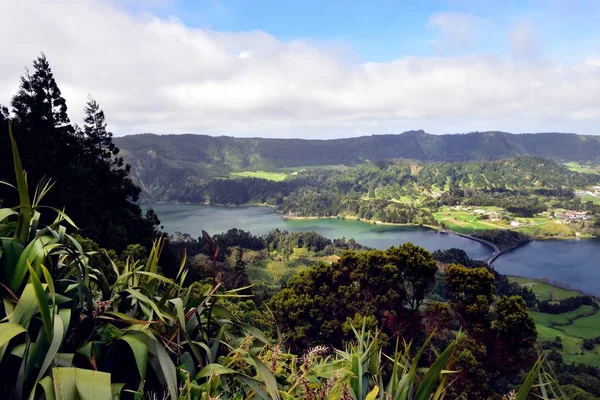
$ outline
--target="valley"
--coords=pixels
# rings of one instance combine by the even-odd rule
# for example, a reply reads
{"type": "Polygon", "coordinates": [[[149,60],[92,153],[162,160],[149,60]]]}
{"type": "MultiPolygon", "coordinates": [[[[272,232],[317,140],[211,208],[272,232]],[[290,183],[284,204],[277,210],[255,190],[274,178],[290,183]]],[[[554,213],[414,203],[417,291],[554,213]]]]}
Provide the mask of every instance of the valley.
{"type": "MultiPolygon", "coordinates": [[[[545,351],[559,350],[564,360],[569,363],[574,362],[592,365],[600,367],[600,343],[595,342],[595,338],[600,336],[598,329],[600,325],[600,314],[598,310],[598,300],[594,305],[583,305],[571,311],[557,314],[551,314],[534,311],[530,312],[535,321],[539,340],[545,351]]],[[[547,279],[539,280],[535,279],[510,276],[509,280],[530,289],[540,301],[559,301],[581,295],[577,291],[566,289],[550,284],[547,279]]]]}
{"type": "Polygon", "coordinates": [[[7,54],[0,66],[0,284],[0,399],[59,400],[301,400],[600,400],[600,109],[597,102],[600,72],[597,44],[600,3],[585,1],[284,2],[220,1],[0,0],[0,30],[7,54]]]}
{"type": "MultiPolygon", "coordinates": [[[[274,229],[292,232],[315,232],[332,240],[338,238],[352,239],[364,246],[382,249],[408,242],[414,243],[431,251],[458,248],[462,249],[473,259],[483,260],[492,253],[492,249],[480,243],[451,234],[444,234],[428,228],[415,226],[382,225],[353,220],[332,218],[320,219],[284,219],[270,207],[252,206],[225,207],[205,205],[156,203],[147,205],[159,215],[163,228],[167,233],[174,234],[180,232],[189,234],[193,237],[200,237],[203,230],[215,234],[223,233],[233,228],[241,229],[256,235],[264,235],[274,229]]],[[[600,289],[596,283],[600,278],[600,271],[597,267],[597,254],[600,254],[600,239],[586,239],[584,240],[544,240],[531,242],[500,256],[494,263],[494,267],[501,273],[547,279],[569,285],[585,292],[600,296],[600,289]]]]}

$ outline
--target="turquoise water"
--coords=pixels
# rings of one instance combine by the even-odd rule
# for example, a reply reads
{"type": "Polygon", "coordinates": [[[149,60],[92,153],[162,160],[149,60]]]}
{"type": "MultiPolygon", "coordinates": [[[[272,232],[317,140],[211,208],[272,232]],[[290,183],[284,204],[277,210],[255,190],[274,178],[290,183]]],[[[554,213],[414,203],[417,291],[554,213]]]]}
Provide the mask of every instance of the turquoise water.
{"type": "MultiPolygon", "coordinates": [[[[354,238],[357,242],[367,246],[383,249],[410,241],[431,251],[456,247],[464,250],[473,259],[484,259],[491,253],[491,249],[477,242],[452,235],[439,233],[425,228],[410,226],[375,225],[351,220],[325,219],[313,220],[285,220],[271,208],[254,206],[224,207],[201,205],[150,204],[157,213],[166,232],[171,233],[179,231],[199,237],[203,229],[212,234],[224,232],[234,227],[248,231],[254,234],[264,234],[273,229],[293,231],[315,231],[329,238],[354,238]]],[[[494,262],[494,266],[500,273],[537,278],[546,277],[551,280],[566,283],[585,292],[600,295],[600,239],[598,240],[586,240],[534,241],[512,252],[503,255],[494,262]]]]}
{"type": "Polygon", "coordinates": [[[211,234],[221,233],[235,227],[256,234],[264,234],[273,229],[292,231],[314,231],[330,239],[339,238],[354,239],[359,243],[370,247],[384,249],[407,242],[411,242],[432,251],[456,247],[464,249],[471,258],[482,259],[487,257],[492,251],[489,247],[467,239],[452,235],[439,233],[430,229],[413,226],[397,226],[369,224],[360,221],[336,219],[288,220],[284,219],[272,209],[267,207],[249,206],[223,207],[204,205],[166,204],[151,204],[150,206],[156,211],[166,232],[170,233],[179,232],[188,233],[195,237],[200,237],[202,229],[211,234]]]}

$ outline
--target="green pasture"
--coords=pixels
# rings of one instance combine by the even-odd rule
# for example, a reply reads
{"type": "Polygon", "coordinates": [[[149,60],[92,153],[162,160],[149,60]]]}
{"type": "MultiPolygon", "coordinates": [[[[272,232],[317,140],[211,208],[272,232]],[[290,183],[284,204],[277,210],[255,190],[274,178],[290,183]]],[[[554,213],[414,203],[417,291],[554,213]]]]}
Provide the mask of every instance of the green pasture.
{"type": "Polygon", "coordinates": [[[351,168],[351,167],[344,165],[338,164],[336,165],[317,165],[307,166],[289,167],[281,168],[280,170],[290,173],[294,172],[298,172],[308,170],[323,170],[342,171],[351,168]]]}
{"type": "MultiPolygon", "coordinates": [[[[588,339],[600,336],[600,310],[592,315],[585,316],[593,311],[592,306],[582,306],[577,309],[566,313],[558,314],[547,314],[533,311],[529,312],[535,321],[538,334],[538,340],[554,340],[557,336],[561,338],[563,347],[562,352],[563,360],[567,363],[577,362],[600,367],[600,346],[595,346],[594,350],[586,350],[582,348],[583,339],[588,339]]],[[[515,282],[532,290],[539,300],[544,301],[552,299],[559,300],[579,295],[577,291],[560,288],[535,279],[510,276],[508,280],[515,282]]]]}
{"type": "Polygon", "coordinates": [[[473,233],[474,231],[498,229],[504,227],[500,224],[496,224],[478,219],[478,215],[471,212],[472,211],[456,210],[450,210],[445,208],[434,213],[434,217],[436,221],[444,223],[448,229],[457,232],[466,234],[473,233]]]}
{"type": "Polygon", "coordinates": [[[528,287],[536,296],[540,301],[544,301],[552,299],[555,300],[559,300],[580,295],[580,293],[574,290],[563,289],[548,283],[544,283],[536,279],[523,277],[508,276],[510,281],[518,283],[519,285],[528,287]]]}
{"type": "Polygon", "coordinates": [[[581,201],[584,203],[591,201],[594,203],[600,203],[600,197],[588,195],[583,195],[585,196],[581,196],[581,201]]]}
{"type": "Polygon", "coordinates": [[[575,310],[560,314],[551,314],[536,312],[530,312],[530,313],[537,323],[547,326],[554,327],[559,330],[564,328],[569,322],[569,320],[573,320],[579,318],[590,318],[583,316],[593,313],[593,307],[591,306],[584,305],[575,310]]]}
{"type": "Polygon", "coordinates": [[[586,164],[582,164],[575,162],[568,162],[563,164],[570,170],[576,172],[583,173],[600,174],[600,166],[596,165],[586,164]]]}
{"type": "Polygon", "coordinates": [[[231,175],[235,177],[246,177],[264,179],[274,181],[283,181],[288,175],[287,173],[281,172],[257,171],[243,171],[239,172],[232,172],[231,175]]]}

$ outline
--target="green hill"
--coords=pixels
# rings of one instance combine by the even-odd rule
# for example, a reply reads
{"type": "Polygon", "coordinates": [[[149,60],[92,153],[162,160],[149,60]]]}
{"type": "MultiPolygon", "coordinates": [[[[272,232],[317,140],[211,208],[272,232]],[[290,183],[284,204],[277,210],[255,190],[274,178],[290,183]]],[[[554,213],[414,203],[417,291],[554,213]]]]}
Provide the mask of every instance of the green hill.
{"type": "Polygon", "coordinates": [[[164,135],[144,134],[121,137],[114,140],[121,149],[126,161],[132,165],[132,174],[138,183],[151,198],[162,199],[170,186],[183,187],[188,181],[218,177],[230,177],[232,172],[258,171],[279,172],[285,168],[287,173],[300,170],[307,166],[351,166],[371,161],[399,158],[428,162],[458,162],[495,160],[526,155],[541,157],[563,162],[600,162],[600,137],[558,133],[522,134],[512,134],[501,132],[481,132],[447,135],[433,135],[420,131],[411,131],[396,135],[377,135],[343,139],[319,140],[215,137],[204,135],[164,135]]]}

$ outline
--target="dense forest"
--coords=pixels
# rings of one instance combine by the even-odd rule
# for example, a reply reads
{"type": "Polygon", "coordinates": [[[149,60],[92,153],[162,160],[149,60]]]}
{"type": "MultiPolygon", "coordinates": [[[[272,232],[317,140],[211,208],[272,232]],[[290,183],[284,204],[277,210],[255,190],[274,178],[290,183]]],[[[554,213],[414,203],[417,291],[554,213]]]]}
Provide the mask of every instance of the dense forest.
{"type": "MultiPolygon", "coordinates": [[[[352,168],[336,169],[317,168],[303,169],[290,174],[282,181],[274,181],[235,177],[220,177],[216,179],[194,174],[187,175],[186,170],[178,170],[174,178],[165,178],[165,182],[144,183],[147,198],[164,201],[199,202],[208,201],[213,203],[236,204],[247,202],[275,201],[302,187],[310,187],[345,194],[366,195],[374,199],[399,200],[405,196],[419,197],[435,195],[440,192],[456,192],[460,190],[526,193],[573,196],[572,190],[600,183],[600,176],[575,172],[554,161],[530,156],[522,156],[516,158],[493,161],[420,163],[396,159],[362,164],[352,168]]],[[[161,171],[155,171],[150,174],[161,176],[161,171]]]]}
{"type": "MultiPolygon", "coordinates": [[[[521,156],[516,158],[488,161],[420,163],[397,159],[366,163],[349,168],[308,168],[285,175],[283,180],[272,180],[253,177],[203,178],[192,176],[171,179],[151,189],[154,200],[231,205],[254,203],[271,205],[284,215],[290,217],[349,217],[375,221],[429,225],[441,225],[434,215],[442,207],[461,205],[468,207],[496,207],[506,211],[515,217],[531,218],[540,213],[558,209],[584,211],[593,216],[600,211],[600,202],[584,201],[575,195],[576,191],[600,184],[600,175],[576,172],[557,162],[532,156],[521,156]]],[[[590,220],[577,230],[593,233],[599,228],[590,220]]],[[[549,231],[539,232],[539,236],[555,234],[549,231]]]]}
{"type": "Polygon", "coordinates": [[[256,170],[272,170],[280,168],[339,164],[349,166],[375,160],[394,158],[403,158],[421,161],[437,161],[458,162],[501,159],[525,155],[529,155],[562,161],[600,161],[600,141],[599,137],[560,133],[524,134],[517,135],[501,132],[480,132],[450,135],[433,135],[420,131],[411,131],[396,135],[377,135],[345,139],[317,140],[215,137],[203,135],[166,135],[162,136],[150,134],[134,135],[116,138],[116,144],[123,150],[132,166],[133,174],[144,181],[153,174],[160,173],[160,178],[155,176],[156,180],[189,172],[201,177],[214,176],[226,176],[233,171],[256,170]]]}
{"type": "Polygon", "coordinates": [[[123,151],[124,157],[132,166],[132,176],[150,199],[157,200],[173,199],[184,196],[190,199],[189,192],[200,183],[211,177],[229,177],[231,172],[242,171],[274,171],[283,168],[300,168],[308,166],[341,165],[352,166],[371,161],[399,158],[411,159],[420,162],[458,162],[495,160],[528,155],[560,161],[600,162],[600,141],[597,137],[555,133],[513,135],[501,132],[481,132],[453,135],[431,135],[421,131],[412,131],[397,135],[378,135],[346,139],[324,140],[277,139],[218,137],[200,135],[172,135],[162,136],[150,134],[134,135],[116,138],[116,143],[123,151]]]}
{"type": "MultiPolygon", "coordinates": [[[[538,332],[529,308],[557,307],[566,309],[596,301],[590,298],[565,300],[557,306],[537,301],[530,292],[456,249],[432,254],[410,242],[384,250],[367,249],[349,238],[329,239],[311,232],[292,233],[273,230],[263,237],[235,229],[213,237],[205,231],[198,239],[182,233],[168,237],[156,229],[160,222],[152,210],[144,214],[137,202],[140,191],[129,176],[131,171],[113,141],[98,103],[89,98],[83,126],[73,125],[46,56],[41,55],[24,76],[9,108],[2,108],[0,120],[0,297],[0,397],[8,399],[258,399],[485,399],[568,398],[593,399],[600,394],[600,371],[592,366],[565,363],[559,351],[560,341],[537,346],[538,332]],[[273,276],[283,264],[294,272],[267,288],[251,284],[260,268],[273,276]]],[[[419,176],[395,162],[331,173],[309,172],[294,179],[260,189],[284,205],[295,192],[310,197],[310,187],[318,182],[326,191],[313,190],[314,196],[355,193],[377,199],[379,190],[394,192],[396,178],[419,183],[419,176]]],[[[559,171],[556,179],[539,172],[528,182],[546,190],[569,190],[568,181],[589,179],[559,171]]],[[[544,160],[527,158],[510,161],[533,172],[544,160]]],[[[493,190],[465,172],[461,179],[480,191],[493,190]]],[[[429,218],[408,206],[400,219],[429,218]]],[[[501,190],[521,190],[518,180],[506,179],[501,190]]],[[[212,190],[228,200],[237,195],[234,185],[223,191],[212,190]]],[[[422,176],[431,177],[430,190],[444,163],[422,176]]],[[[490,171],[502,170],[504,161],[490,163],[490,171]]],[[[227,186],[236,180],[221,180],[227,186]]]]}

